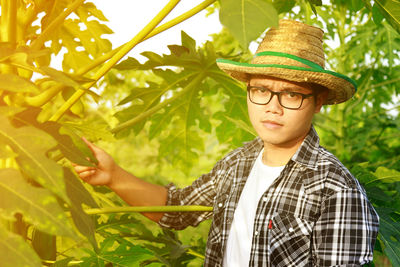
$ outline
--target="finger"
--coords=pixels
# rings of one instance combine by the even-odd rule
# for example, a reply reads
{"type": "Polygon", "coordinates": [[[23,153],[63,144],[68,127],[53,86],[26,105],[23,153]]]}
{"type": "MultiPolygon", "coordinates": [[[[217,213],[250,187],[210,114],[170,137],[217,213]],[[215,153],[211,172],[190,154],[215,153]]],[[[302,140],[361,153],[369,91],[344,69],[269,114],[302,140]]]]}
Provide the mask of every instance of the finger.
{"type": "Polygon", "coordinates": [[[79,173],[79,177],[85,181],[88,181],[96,172],[96,170],[90,170],[86,171],[79,173]]]}
{"type": "Polygon", "coordinates": [[[95,167],[85,166],[80,165],[76,165],[75,167],[74,165],[74,170],[78,173],[83,173],[81,172],[96,170],[96,168],[95,167]]]}
{"type": "Polygon", "coordinates": [[[82,139],[87,145],[93,153],[95,156],[97,151],[98,152],[102,151],[102,149],[101,149],[89,141],[84,137],[82,137],[82,139]]]}

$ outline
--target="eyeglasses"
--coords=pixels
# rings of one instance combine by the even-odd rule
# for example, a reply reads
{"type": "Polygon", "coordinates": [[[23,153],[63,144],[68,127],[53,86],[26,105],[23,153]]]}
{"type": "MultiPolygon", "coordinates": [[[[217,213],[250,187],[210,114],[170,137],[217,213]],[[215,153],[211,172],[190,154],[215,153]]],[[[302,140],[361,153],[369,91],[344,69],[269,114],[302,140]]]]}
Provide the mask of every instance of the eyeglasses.
{"type": "Polygon", "coordinates": [[[304,99],[314,96],[316,94],[304,94],[296,92],[286,91],[276,92],[272,91],[267,88],[255,86],[248,86],[247,88],[250,101],[255,104],[261,105],[265,105],[269,103],[275,94],[277,95],[279,104],[285,108],[294,110],[299,109],[302,105],[304,99]]]}

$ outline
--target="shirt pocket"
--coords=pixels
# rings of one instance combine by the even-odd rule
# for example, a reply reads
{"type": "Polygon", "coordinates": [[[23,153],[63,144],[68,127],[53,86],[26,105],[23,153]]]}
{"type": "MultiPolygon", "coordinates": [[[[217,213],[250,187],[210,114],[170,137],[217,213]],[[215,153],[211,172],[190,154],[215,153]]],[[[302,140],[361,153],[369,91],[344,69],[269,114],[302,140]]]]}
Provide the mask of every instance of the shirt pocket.
{"type": "Polygon", "coordinates": [[[269,223],[269,235],[270,259],[273,266],[308,266],[310,258],[311,238],[314,223],[292,215],[280,213],[272,217],[269,223]]]}

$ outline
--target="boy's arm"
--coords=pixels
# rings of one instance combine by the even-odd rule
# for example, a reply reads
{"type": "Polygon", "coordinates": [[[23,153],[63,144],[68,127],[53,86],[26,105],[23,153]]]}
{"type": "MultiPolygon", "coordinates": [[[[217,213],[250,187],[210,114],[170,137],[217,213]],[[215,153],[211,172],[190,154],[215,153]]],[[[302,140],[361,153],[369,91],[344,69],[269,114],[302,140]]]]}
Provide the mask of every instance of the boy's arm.
{"type": "MultiPolygon", "coordinates": [[[[138,178],[132,174],[126,171],[119,166],[108,153],[91,143],[85,139],[84,140],[92,151],[98,162],[96,167],[83,166],[74,164],[74,169],[82,180],[92,185],[103,185],[107,186],[121,197],[127,204],[134,206],[161,206],[166,205],[167,199],[167,189],[162,186],[149,183],[138,178]]],[[[160,220],[164,213],[143,213],[143,215],[156,222],[160,220]]]]}

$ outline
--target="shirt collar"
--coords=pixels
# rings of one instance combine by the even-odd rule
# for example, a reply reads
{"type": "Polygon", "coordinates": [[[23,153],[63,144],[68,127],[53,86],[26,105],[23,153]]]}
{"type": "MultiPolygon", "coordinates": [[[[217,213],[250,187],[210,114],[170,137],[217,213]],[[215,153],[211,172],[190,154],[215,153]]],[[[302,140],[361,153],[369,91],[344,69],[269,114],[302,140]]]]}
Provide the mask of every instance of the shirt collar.
{"type": "Polygon", "coordinates": [[[312,126],[308,134],[296,152],[293,156],[291,160],[307,168],[310,168],[316,170],[317,168],[318,155],[319,147],[319,139],[318,135],[313,126],[312,126]]]}

